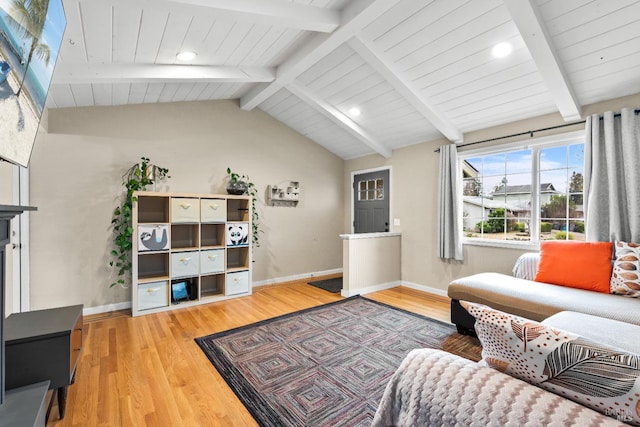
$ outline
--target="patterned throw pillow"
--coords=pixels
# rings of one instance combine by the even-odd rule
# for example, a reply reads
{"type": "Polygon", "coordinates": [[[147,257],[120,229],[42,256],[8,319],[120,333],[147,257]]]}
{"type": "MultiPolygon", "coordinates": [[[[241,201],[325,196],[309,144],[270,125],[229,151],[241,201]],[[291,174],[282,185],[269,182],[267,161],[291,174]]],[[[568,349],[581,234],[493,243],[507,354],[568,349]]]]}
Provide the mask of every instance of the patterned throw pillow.
{"type": "Polygon", "coordinates": [[[615,259],[610,284],[610,292],[613,294],[623,295],[629,297],[640,297],[640,244],[617,241],[615,243],[615,259]]]}
{"type": "Polygon", "coordinates": [[[482,363],[571,400],[609,416],[633,425],[640,426],[640,356],[593,342],[572,333],[559,330],[527,319],[502,312],[480,304],[460,301],[464,308],[476,319],[475,328],[482,345],[482,363]]]}

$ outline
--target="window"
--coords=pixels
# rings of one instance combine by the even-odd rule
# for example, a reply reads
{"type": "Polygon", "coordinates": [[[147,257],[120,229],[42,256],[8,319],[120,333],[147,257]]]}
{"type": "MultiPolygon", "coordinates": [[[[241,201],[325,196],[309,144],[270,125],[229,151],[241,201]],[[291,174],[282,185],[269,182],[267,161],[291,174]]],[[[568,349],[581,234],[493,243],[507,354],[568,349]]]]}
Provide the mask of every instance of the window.
{"type": "Polygon", "coordinates": [[[364,180],[358,182],[358,200],[363,201],[384,200],[384,180],[381,178],[378,179],[364,180]]]}
{"type": "Polygon", "coordinates": [[[572,134],[538,141],[523,148],[521,143],[517,149],[512,145],[499,151],[494,147],[490,150],[476,150],[459,154],[462,175],[463,231],[466,241],[505,242],[537,242],[541,240],[584,240],[583,179],[584,144],[581,135],[572,134]]]}

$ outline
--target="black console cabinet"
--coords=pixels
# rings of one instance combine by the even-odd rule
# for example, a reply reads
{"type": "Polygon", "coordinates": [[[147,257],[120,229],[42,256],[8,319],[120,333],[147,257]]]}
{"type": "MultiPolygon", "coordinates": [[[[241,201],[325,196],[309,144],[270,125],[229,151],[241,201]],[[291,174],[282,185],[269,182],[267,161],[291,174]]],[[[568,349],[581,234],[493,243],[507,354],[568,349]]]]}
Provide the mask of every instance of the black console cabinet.
{"type": "Polygon", "coordinates": [[[0,205],[0,427],[31,426],[45,427],[44,401],[49,384],[49,380],[11,390],[5,393],[5,299],[5,252],[6,246],[10,241],[10,220],[25,211],[34,211],[35,207],[0,205]]]}
{"type": "Polygon", "coordinates": [[[5,320],[5,327],[6,389],[8,390],[47,380],[51,381],[49,389],[57,389],[60,419],[65,415],[67,387],[72,383],[82,346],[82,328],[83,324],[82,305],[75,305],[66,307],[12,314],[5,320]]]}

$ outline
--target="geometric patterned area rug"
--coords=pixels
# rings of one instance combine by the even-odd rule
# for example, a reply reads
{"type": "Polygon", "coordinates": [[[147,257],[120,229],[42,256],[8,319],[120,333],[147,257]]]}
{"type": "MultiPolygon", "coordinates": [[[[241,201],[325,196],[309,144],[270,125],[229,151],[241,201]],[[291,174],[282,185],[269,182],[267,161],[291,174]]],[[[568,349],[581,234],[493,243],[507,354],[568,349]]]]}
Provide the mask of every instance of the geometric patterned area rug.
{"type": "Polygon", "coordinates": [[[388,381],[408,352],[415,348],[439,348],[475,361],[480,360],[481,347],[477,338],[457,334],[454,326],[362,297],[357,296],[196,339],[199,345],[227,383],[261,426],[369,426],[388,381]]]}

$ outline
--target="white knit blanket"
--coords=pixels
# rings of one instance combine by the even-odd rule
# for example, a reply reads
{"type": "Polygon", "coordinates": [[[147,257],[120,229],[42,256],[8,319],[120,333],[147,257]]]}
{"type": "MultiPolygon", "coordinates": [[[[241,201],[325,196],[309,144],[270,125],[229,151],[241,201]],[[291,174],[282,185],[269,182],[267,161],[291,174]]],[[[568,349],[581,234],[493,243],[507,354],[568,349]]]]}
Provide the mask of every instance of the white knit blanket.
{"type": "Polygon", "coordinates": [[[472,427],[499,426],[529,427],[538,426],[624,426],[615,419],[605,416],[564,398],[492,369],[440,350],[420,349],[409,353],[389,382],[375,416],[372,426],[468,426],[472,427]]]}

